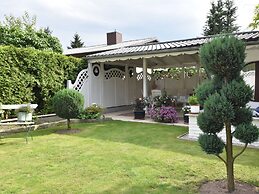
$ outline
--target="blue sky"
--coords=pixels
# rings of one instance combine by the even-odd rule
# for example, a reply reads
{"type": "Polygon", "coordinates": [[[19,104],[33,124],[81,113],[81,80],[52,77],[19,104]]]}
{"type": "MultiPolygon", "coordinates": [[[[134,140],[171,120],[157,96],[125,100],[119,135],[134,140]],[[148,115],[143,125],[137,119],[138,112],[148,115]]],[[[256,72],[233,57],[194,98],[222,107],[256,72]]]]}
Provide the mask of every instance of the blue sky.
{"type": "MultiPolygon", "coordinates": [[[[151,37],[156,37],[161,41],[174,40],[186,38],[191,38],[201,36],[203,27],[206,20],[206,16],[210,8],[210,0],[132,0],[128,1],[118,0],[0,0],[0,20],[2,21],[5,15],[10,15],[21,16],[26,10],[31,15],[36,15],[38,26],[43,27],[49,26],[55,36],[59,38],[64,48],[69,45],[72,38],[75,32],[79,34],[87,46],[106,43],[106,32],[114,31],[115,29],[123,34],[123,40],[127,40],[151,37]]],[[[248,31],[248,26],[252,19],[255,5],[259,3],[259,0],[236,0],[234,1],[238,8],[238,13],[237,23],[240,27],[240,31],[248,31]]]]}

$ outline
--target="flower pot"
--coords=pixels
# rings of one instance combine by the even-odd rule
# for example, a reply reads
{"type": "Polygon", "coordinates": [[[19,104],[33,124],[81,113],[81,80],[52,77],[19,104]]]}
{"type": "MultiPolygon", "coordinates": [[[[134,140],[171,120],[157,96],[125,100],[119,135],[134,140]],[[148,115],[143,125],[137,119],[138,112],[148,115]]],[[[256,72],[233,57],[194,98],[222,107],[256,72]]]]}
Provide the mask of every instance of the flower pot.
{"type": "Polygon", "coordinates": [[[145,111],[143,110],[141,111],[134,111],[134,119],[145,119],[145,111]]]}
{"type": "Polygon", "coordinates": [[[32,113],[23,112],[19,112],[17,113],[18,121],[21,122],[25,122],[32,121],[32,113]]]}
{"type": "Polygon", "coordinates": [[[187,114],[189,113],[186,113],[186,114],[185,113],[183,117],[184,123],[189,123],[189,116],[185,115],[187,114]]]}
{"type": "Polygon", "coordinates": [[[192,105],[190,106],[191,108],[190,112],[193,113],[199,113],[200,111],[200,106],[198,105],[192,105]]]}

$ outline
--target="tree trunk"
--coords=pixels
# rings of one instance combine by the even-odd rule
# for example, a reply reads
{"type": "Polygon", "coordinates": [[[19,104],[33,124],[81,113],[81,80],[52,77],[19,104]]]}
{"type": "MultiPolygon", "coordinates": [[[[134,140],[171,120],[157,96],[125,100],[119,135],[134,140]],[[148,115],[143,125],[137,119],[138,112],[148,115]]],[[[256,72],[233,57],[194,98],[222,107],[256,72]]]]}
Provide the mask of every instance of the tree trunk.
{"type": "Polygon", "coordinates": [[[227,174],[228,192],[233,192],[235,190],[234,175],[234,164],[233,151],[232,138],[231,129],[231,125],[228,121],[226,124],[225,122],[226,128],[226,166],[227,174]]]}
{"type": "Polygon", "coordinates": [[[67,127],[69,131],[71,128],[70,119],[67,119],[67,127]]]}

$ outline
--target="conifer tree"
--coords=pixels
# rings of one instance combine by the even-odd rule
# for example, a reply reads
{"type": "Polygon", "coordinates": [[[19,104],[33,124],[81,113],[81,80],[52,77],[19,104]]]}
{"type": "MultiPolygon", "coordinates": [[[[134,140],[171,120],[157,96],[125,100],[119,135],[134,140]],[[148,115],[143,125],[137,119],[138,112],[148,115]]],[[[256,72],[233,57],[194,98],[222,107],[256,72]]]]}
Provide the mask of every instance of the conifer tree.
{"type": "Polygon", "coordinates": [[[207,19],[206,23],[204,27],[204,35],[212,35],[224,33],[230,33],[238,31],[239,27],[235,24],[236,18],[236,14],[237,8],[234,4],[232,0],[228,0],[222,1],[223,0],[218,0],[216,3],[214,2],[211,3],[211,8],[208,15],[207,14],[207,19]]]}
{"type": "Polygon", "coordinates": [[[84,41],[83,43],[78,33],[75,33],[73,37],[73,39],[70,44],[70,47],[66,47],[69,49],[74,48],[79,48],[84,47],[84,41]]]}
{"type": "Polygon", "coordinates": [[[254,142],[258,139],[259,131],[257,127],[252,124],[252,113],[250,109],[245,106],[252,99],[253,91],[244,81],[240,73],[244,66],[245,54],[245,44],[240,40],[231,36],[225,36],[223,37],[219,37],[204,45],[200,49],[200,60],[206,70],[212,75],[212,79],[208,82],[201,85],[197,88],[196,93],[200,104],[204,105],[204,112],[199,114],[197,121],[200,128],[204,133],[199,136],[199,142],[202,149],[204,151],[208,154],[213,154],[223,161],[226,167],[227,175],[228,191],[231,192],[235,190],[234,179],[234,162],[245,150],[249,144],[254,142]],[[232,141],[234,137],[245,144],[243,148],[239,153],[234,154],[232,141]],[[218,136],[218,133],[222,131],[225,127],[226,143],[218,136]],[[226,154],[225,158],[221,155],[224,149],[225,149],[226,154]]]}

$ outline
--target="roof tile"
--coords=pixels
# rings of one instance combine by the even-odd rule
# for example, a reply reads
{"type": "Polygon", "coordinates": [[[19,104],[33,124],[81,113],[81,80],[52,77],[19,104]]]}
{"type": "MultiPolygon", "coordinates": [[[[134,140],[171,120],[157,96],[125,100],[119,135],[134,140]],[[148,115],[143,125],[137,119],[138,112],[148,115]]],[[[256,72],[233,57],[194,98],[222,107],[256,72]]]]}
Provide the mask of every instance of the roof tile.
{"type": "MultiPolygon", "coordinates": [[[[101,58],[107,56],[120,56],[126,54],[130,54],[128,53],[135,54],[139,53],[150,52],[160,50],[166,50],[184,48],[200,46],[201,45],[212,40],[214,38],[219,36],[221,35],[216,35],[214,36],[201,37],[190,39],[189,39],[174,41],[161,42],[145,44],[137,46],[130,46],[113,50],[108,51],[95,54],[91,55],[88,55],[87,58],[101,58]]],[[[252,31],[248,32],[242,32],[234,34],[233,35],[242,40],[244,40],[247,42],[255,41],[259,41],[259,31],[252,31]]]]}

